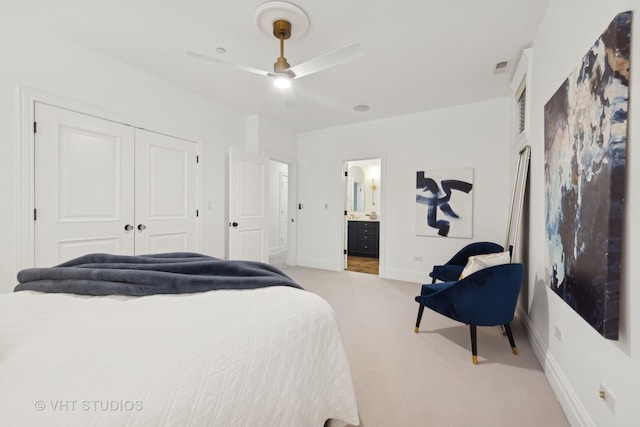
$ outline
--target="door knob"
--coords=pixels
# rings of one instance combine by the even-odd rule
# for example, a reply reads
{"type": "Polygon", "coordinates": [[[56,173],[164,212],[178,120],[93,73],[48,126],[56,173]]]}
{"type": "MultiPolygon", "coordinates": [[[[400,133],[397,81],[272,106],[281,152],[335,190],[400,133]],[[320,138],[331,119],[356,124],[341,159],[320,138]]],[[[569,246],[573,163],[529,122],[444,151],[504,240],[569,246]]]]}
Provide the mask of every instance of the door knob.
{"type": "Polygon", "coordinates": [[[146,229],[146,226],[143,224],[139,224],[137,228],[138,228],[138,230],[142,231],[146,229]]]}
{"type": "Polygon", "coordinates": [[[124,231],[129,231],[133,230],[134,227],[132,225],[128,224],[126,225],[125,225],[124,229],[126,230],[124,231]]]}
{"type": "Polygon", "coordinates": [[[238,227],[238,223],[237,222],[233,222],[232,225],[234,227],[238,227]]]}

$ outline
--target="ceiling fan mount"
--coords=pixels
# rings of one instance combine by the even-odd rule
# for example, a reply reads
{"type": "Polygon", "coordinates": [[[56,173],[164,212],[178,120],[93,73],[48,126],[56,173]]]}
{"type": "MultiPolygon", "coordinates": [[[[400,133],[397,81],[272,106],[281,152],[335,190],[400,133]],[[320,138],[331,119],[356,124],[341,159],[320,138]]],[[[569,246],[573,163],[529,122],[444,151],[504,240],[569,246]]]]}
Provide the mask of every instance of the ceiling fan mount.
{"type": "Polygon", "coordinates": [[[280,55],[274,65],[274,73],[287,74],[291,78],[295,78],[295,73],[289,69],[292,68],[284,56],[284,40],[291,38],[291,23],[288,21],[283,19],[279,19],[273,22],[273,35],[280,40],[280,55]]]}
{"type": "Polygon", "coordinates": [[[279,35],[276,32],[276,22],[283,21],[285,22],[277,25],[280,30],[282,24],[289,35],[286,39],[298,40],[304,37],[308,32],[310,25],[309,17],[302,9],[295,5],[287,2],[277,1],[272,1],[263,4],[258,7],[255,13],[255,18],[256,26],[268,37],[274,36],[279,39],[279,35]],[[293,26],[295,33],[290,32],[293,26]]]}
{"type": "Polygon", "coordinates": [[[279,19],[273,22],[273,34],[276,38],[281,39],[288,40],[291,36],[291,30],[292,26],[290,22],[284,19],[279,19]]]}

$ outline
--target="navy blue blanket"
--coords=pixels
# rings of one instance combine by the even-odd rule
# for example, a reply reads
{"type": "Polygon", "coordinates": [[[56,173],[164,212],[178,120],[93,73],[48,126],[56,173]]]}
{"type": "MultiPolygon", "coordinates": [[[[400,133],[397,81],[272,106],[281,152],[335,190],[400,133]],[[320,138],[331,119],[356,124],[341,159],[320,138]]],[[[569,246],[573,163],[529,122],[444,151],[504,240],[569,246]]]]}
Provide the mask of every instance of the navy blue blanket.
{"type": "Polygon", "coordinates": [[[140,296],[156,294],[167,294],[190,293],[224,289],[250,289],[273,286],[287,286],[303,289],[278,268],[260,262],[223,260],[195,253],[180,252],[150,255],[130,256],[103,254],[91,254],[80,257],[50,268],[32,268],[23,270],[18,273],[18,284],[13,291],[28,290],[55,293],[69,293],[87,295],[119,295],[140,296]]]}

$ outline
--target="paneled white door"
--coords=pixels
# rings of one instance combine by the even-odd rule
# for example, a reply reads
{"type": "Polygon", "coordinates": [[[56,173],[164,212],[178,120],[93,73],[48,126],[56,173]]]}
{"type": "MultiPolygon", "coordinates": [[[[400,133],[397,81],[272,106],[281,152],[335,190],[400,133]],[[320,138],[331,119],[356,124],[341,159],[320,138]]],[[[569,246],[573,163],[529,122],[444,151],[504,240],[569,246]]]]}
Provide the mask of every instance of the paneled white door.
{"type": "Polygon", "coordinates": [[[87,253],[96,252],[123,254],[134,254],[134,235],[133,231],[134,209],[134,131],[131,127],[43,104],[36,103],[35,110],[37,129],[35,136],[35,213],[35,266],[51,266],[87,253]]]}
{"type": "Polygon", "coordinates": [[[136,178],[135,251],[139,254],[188,251],[194,251],[197,246],[197,188],[196,184],[197,148],[195,143],[140,129],[135,130],[136,149],[136,163],[135,174],[136,178]]]}
{"type": "Polygon", "coordinates": [[[37,130],[35,135],[34,242],[34,263],[38,267],[52,266],[84,254],[97,252],[127,255],[198,250],[197,233],[197,199],[196,144],[114,122],[36,102],[35,111],[37,130]]]}
{"type": "Polygon", "coordinates": [[[268,243],[266,223],[266,199],[267,163],[268,159],[264,156],[247,152],[231,147],[229,154],[229,244],[228,250],[230,259],[238,259],[268,262],[268,243]]]}

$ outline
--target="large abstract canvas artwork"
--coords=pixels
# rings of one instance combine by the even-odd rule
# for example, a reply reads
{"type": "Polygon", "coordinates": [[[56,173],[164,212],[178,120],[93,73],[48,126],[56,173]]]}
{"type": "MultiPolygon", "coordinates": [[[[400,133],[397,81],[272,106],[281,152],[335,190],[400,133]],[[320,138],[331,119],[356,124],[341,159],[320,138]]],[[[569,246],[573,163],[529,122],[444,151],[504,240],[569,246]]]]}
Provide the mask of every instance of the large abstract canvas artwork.
{"type": "Polygon", "coordinates": [[[622,250],[628,108],[629,97],[631,12],[619,13],[544,107],[546,217],[546,273],[551,289],[603,336],[610,339],[618,339],[619,304],[622,250]]]}
{"type": "Polygon", "coordinates": [[[473,212],[473,168],[461,168],[459,169],[433,170],[417,172],[416,187],[416,235],[467,238],[472,238],[473,212]]]}

